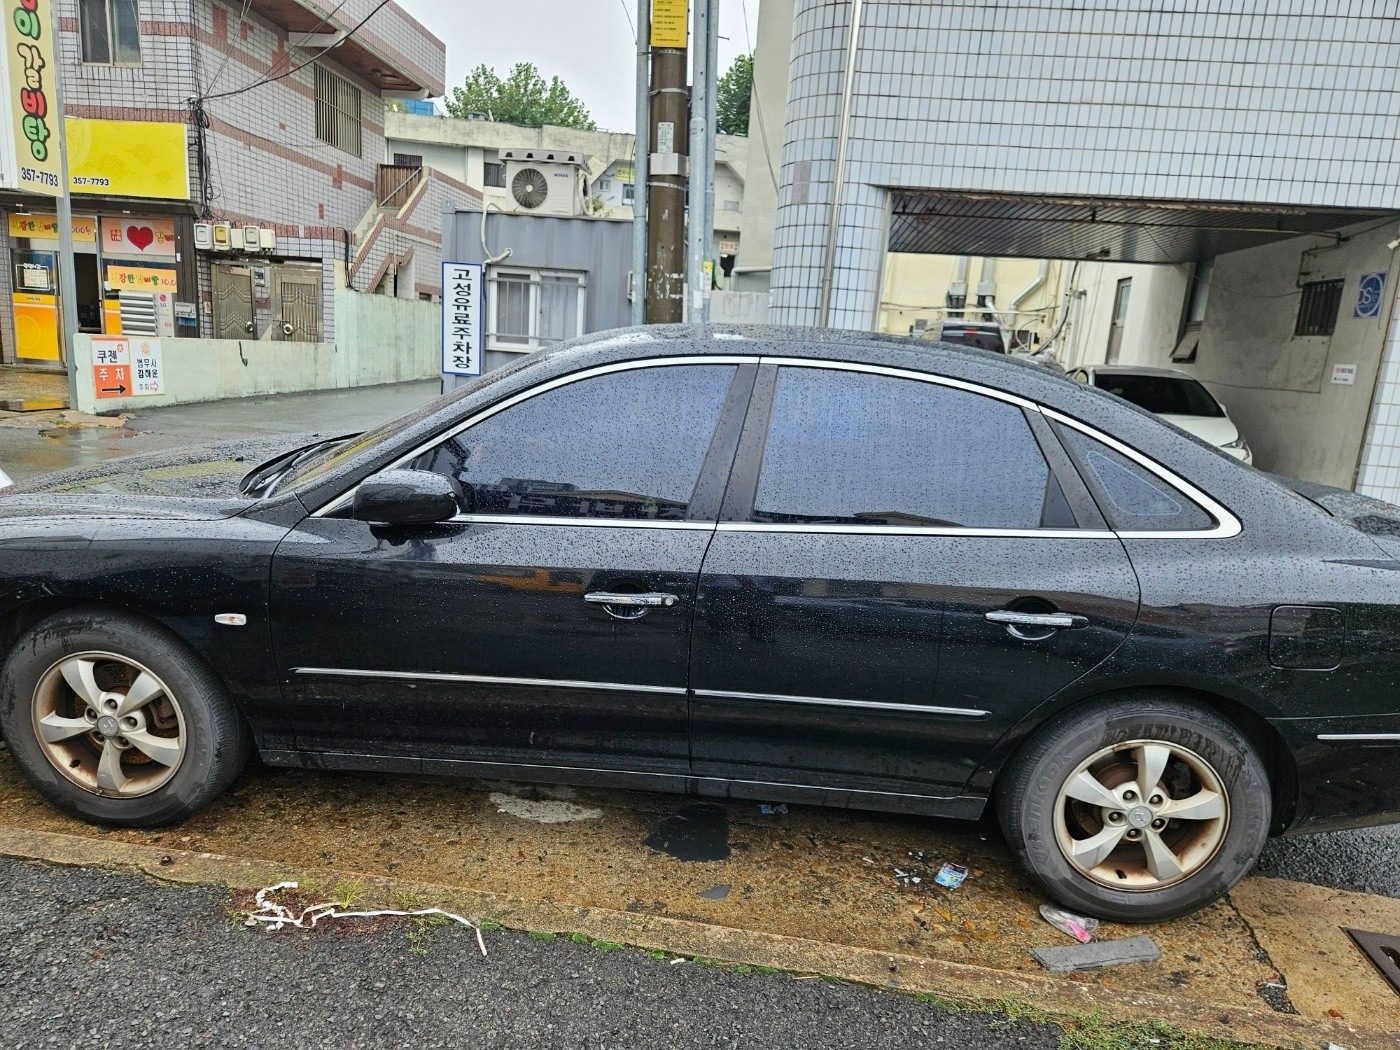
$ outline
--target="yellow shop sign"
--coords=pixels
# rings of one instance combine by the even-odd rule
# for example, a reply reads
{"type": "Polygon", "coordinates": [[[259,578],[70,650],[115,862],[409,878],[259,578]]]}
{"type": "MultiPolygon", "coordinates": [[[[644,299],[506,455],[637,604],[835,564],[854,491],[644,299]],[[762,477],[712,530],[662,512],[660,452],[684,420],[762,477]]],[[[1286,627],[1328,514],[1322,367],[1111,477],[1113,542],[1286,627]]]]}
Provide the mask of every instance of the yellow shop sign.
{"type": "Polygon", "coordinates": [[[74,194],[91,194],[178,200],[189,199],[188,157],[185,125],[176,123],[105,120],[69,117],[65,122],[68,138],[70,185],[74,194]]]}

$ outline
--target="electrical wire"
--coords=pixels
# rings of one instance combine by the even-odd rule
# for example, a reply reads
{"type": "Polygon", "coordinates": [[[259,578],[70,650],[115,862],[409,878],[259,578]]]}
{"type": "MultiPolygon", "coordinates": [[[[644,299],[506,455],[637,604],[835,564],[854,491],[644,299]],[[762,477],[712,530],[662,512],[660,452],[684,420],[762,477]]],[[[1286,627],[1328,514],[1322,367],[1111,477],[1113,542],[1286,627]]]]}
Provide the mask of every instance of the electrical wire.
{"type": "Polygon", "coordinates": [[[331,50],[343,44],[351,38],[381,10],[389,4],[390,0],[381,0],[378,4],[358,23],[346,33],[343,37],[319,51],[308,59],[274,76],[267,76],[249,85],[229,91],[206,95],[204,101],[209,101],[237,96],[265,85],[285,78],[316,62],[331,50]]]}
{"type": "MultiPolygon", "coordinates": [[[[207,84],[201,91],[201,97],[205,92],[214,90],[233,56],[234,50],[230,43],[226,48],[224,57],[207,84]]],[[[246,19],[251,9],[252,0],[245,0],[237,20],[240,23],[246,19]]],[[[200,45],[196,42],[193,49],[198,53],[200,45]]]]}
{"type": "MultiPolygon", "coordinates": [[[[755,77],[751,82],[752,102],[757,118],[760,142],[768,172],[775,192],[779,189],[778,182],[772,160],[757,82],[755,77]]],[[[749,17],[747,11],[747,0],[740,0],[745,33],[745,38],[751,60],[756,60],[756,54],[749,27],[749,17]]]]}
{"type": "Polygon", "coordinates": [[[632,36],[634,41],[634,45],[638,43],[636,26],[633,21],[631,13],[626,0],[619,0],[622,7],[632,36]]]}

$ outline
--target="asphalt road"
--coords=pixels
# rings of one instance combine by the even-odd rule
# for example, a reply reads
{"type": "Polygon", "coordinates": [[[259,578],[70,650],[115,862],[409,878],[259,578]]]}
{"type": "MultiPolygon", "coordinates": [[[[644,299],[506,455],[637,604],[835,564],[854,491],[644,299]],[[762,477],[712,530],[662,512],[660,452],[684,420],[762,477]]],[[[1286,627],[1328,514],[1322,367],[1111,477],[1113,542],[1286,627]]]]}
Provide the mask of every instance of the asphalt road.
{"type": "Polygon", "coordinates": [[[378,920],[382,926],[272,933],[244,928],[224,895],[212,889],[166,886],[137,877],[85,869],[48,868],[0,858],[0,1031],[0,1045],[9,1048],[76,1046],[366,1047],[659,1048],[795,1047],[876,1050],[935,1046],[1051,1050],[1059,1045],[1059,1029],[992,1015],[949,1011],[904,995],[780,974],[740,973],[686,962],[677,966],[635,950],[613,950],[501,931],[486,933],[489,955],[482,959],[470,931],[456,927],[413,928],[404,920],[378,920]]]}

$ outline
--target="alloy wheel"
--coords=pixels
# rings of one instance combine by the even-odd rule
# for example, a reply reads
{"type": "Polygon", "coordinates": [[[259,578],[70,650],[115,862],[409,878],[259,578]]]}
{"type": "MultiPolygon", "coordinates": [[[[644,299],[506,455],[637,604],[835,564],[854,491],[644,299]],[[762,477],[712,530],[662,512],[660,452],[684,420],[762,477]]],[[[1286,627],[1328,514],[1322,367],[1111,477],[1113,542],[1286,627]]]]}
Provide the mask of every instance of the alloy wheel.
{"type": "Polygon", "coordinates": [[[1191,877],[1216,855],[1229,827],[1229,799],[1220,776],[1212,766],[1192,750],[1163,741],[1139,739],[1101,749],[1080,764],[1061,786],[1056,800],[1055,829],[1057,843],[1065,858],[1078,872],[1097,883],[1120,891],[1155,891],[1191,877]]]}
{"type": "Polygon", "coordinates": [[[87,791],[104,797],[135,798],[158,790],[177,772],[186,752],[186,725],[179,701],[158,676],[134,659],[107,652],[85,652],[66,656],[41,675],[31,703],[34,733],[44,756],[66,778],[87,791]]]}

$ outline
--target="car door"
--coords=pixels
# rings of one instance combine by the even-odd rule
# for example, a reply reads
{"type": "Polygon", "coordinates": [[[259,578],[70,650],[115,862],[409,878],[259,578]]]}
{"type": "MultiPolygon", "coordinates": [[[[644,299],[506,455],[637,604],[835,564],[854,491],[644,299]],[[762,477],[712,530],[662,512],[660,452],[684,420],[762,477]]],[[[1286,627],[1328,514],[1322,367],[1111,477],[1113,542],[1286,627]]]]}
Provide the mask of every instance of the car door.
{"type": "Polygon", "coordinates": [[[686,684],[694,590],[739,432],[755,366],[691,359],[690,363],[610,366],[561,380],[482,413],[399,465],[444,474],[456,487],[461,514],[435,526],[391,527],[352,519],[347,509],[306,519],[283,543],[272,564],[272,601],[276,649],[301,750],[444,761],[623,769],[661,773],[688,773],[686,684]]]}
{"type": "Polygon", "coordinates": [[[1108,531],[1048,425],[1035,407],[1004,395],[913,373],[812,362],[763,367],[758,381],[719,528],[701,570],[692,665],[692,765],[697,775],[874,792],[956,796],[993,743],[1033,707],[1107,657],[1123,640],[1136,618],[1139,587],[1121,543],[1108,531]]]}

